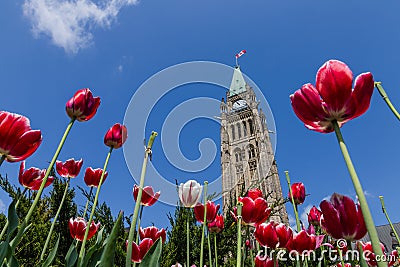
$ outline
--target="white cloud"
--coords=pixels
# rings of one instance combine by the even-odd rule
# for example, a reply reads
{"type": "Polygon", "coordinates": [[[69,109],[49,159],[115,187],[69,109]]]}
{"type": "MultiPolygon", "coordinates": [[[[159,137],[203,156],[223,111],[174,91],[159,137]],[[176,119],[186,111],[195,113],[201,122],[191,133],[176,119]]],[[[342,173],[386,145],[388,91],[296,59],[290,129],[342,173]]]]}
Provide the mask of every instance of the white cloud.
{"type": "Polygon", "coordinates": [[[123,66],[121,65],[118,66],[118,71],[121,72],[123,71],[123,66]]]}
{"type": "Polygon", "coordinates": [[[303,226],[307,228],[308,224],[308,214],[313,205],[309,204],[305,207],[304,207],[302,212],[299,217],[300,217],[301,222],[305,225],[303,226]]]}
{"type": "Polygon", "coordinates": [[[139,0],[105,0],[100,5],[90,0],[25,0],[23,7],[23,13],[29,19],[32,24],[32,30],[35,36],[38,37],[43,34],[49,37],[54,45],[61,47],[68,53],[77,53],[80,49],[88,47],[92,42],[93,37],[91,30],[97,27],[107,28],[114,22],[121,8],[131,5],[136,4],[139,0]]]}

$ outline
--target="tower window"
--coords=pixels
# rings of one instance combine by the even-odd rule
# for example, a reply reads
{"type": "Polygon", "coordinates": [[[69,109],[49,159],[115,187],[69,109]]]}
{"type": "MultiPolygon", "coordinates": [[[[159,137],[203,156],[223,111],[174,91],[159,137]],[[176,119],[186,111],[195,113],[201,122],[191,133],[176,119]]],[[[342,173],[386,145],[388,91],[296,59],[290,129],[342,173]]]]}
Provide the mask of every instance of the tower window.
{"type": "Polygon", "coordinates": [[[249,148],[249,152],[248,150],[249,156],[249,158],[255,158],[255,149],[253,145],[250,145],[249,148]]]}
{"type": "Polygon", "coordinates": [[[232,132],[232,140],[235,140],[235,128],[232,124],[231,128],[232,132]]]}
{"type": "Polygon", "coordinates": [[[243,128],[244,136],[247,136],[247,128],[246,121],[243,121],[243,128]]]}
{"type": "Polygon", "coordinates": [[[238,133],[238,137],[240,140],[241,136],[241,127],[240,123],[237,124],[238,133]]]}
{"type": "Polygon", "coordinates": [[[250,131],[250,135],[253,135],[254,133],[252,120],[251,119],[249,120],[248,121],[250,131]]]}

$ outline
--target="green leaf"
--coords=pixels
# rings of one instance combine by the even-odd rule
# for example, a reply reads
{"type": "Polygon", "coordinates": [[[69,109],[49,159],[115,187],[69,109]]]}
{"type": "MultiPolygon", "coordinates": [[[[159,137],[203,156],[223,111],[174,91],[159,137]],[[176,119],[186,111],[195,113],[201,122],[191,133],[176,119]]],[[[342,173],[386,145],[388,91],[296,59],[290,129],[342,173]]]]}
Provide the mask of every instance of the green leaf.
{"type": "Polygon", "coordinates": [[[11,254],[11,257],[8,263],[7,264],[8,267],[19,267],[20,265],[18,261],[13,254],[12,256],[11,254]]]}
{"type": "Polygon", "coordinates": [[[10,258],[10,257],[12,253],[11,248],[8,242],[6,241],[4,241],[0,243],[0,263],[3,263],[5,258],[10,258]]]}
{"type": "Polygon", "coordinates": [[[159,260],[161,255],[162,249],[162,238],[159,238],[153,245],[148,252],[147,252],[139,266],[140,267],[154,267],[159,266],[159,260]]]}
{"type": "Polygon", "coordinates": [[[13,232],[17,229],[19,222],[19,220],[16,211],[15,204],[15,200],[13,200],[9,206],[8,213],[8,223],[7,240],[8,240],[13,232]]]}
{"type": "Polygon", "coordinates": [[[74,239],[69,249],[65,258],[66,262],[66,267],[71,267],[75,266],[76,260],[77,262],[78,254],[76,247],[76,243],[74,239]]]}
{"type": "Polygon", "coordinates": [[[60,239],[60,235],[58,235],[58,238],[53,248],[49,254],[47,258],[43,264],[42,267],[49,267],[50,265],[53,261],[56,255],[58,248],[60,239]]]}
{"type": "Polygon", "coordinates": [[[96,242],[93,246],[88,249],[87,253],[86,253],[82,262],[82,266],[88,266],[86,267],[94,266],[95,263],[100,259],[102,251],[103,243],[102,245],[104,226],[98,233],[96,242]]]}
{"type": "Polygon", "coordinates": [[[102,254],[99,266],[104,267],[114,266],[114,257],[115,253],[116,241],[118,237],[119,230],[123,215],[123,212],[120,212],[118,217],[108,238],[107,238],[105,247],[102,254]]]}

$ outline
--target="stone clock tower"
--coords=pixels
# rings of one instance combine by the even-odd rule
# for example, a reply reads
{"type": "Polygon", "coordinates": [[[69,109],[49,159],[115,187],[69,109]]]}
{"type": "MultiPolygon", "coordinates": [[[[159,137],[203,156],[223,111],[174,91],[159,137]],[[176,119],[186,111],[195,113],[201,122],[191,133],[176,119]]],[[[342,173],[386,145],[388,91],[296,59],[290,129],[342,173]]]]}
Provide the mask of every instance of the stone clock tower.
{"type": "MultiPolygon", "coordinates": [[[[226,100],[222,99],[220,107],[221,115],[221,156],[222,178],[223,204],[224,214],[231,204],[235,204],[238,196],[243,196],[247,190],[254,188],[260,188],[264,194],[268,196],[267,200],[270,205],[277,200],[283,201],[282,190],[272,147],[265,115],[259,105],[259,103],[253,90],[245,81],[239,66],[234,69],[232,81],[229,90],[226,95],[226,100]]],[[[276,208],[277,212],[271,218],[271,220],[288,224],[288,217],[284,204],[276,208]]]]}

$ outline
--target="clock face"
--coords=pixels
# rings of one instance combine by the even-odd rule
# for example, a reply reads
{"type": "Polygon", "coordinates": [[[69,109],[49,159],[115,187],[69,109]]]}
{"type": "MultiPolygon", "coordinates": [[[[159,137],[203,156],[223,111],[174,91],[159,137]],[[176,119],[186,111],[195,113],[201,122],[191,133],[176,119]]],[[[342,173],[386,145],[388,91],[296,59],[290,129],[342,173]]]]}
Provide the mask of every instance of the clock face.
{"type": "Polygon", "coordinates": [[[247,104],[245,100],[241,99],[242,100],[239,100],[234,103],[232,108],[234,109],[232,110],[237,110],[247,107],[247,104]]]}

